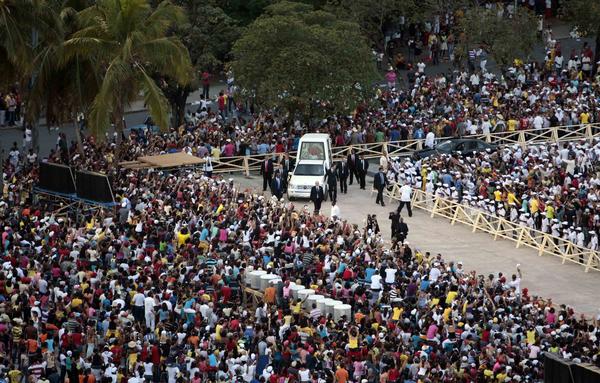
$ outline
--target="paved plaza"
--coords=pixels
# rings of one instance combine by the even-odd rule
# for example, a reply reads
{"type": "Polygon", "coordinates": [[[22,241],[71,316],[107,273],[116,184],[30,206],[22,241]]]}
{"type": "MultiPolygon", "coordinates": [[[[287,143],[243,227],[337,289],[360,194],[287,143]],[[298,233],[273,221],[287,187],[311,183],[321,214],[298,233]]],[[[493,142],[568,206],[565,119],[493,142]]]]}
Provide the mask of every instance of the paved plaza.
{"type": "MultiPolygon", "coordinates": [[[[509,277],[515,272],[515,265],[520,263],[523,276],[522,288],[528,288],[530,295],[538,295],[546,298],[551,298],[554,303],[571,305],[578,312],[588,316],[597,313],[600,308],[600,300],[597,295],[600,290],[600,275],[592,270],[586,274],[581,266],[568,263],[562,265],[560,259],[549,256],[538,257],[536,250],[525,248],[515,248],[515,242],[499,239],[495,242],[492,236],[483,232],[472,233],[471,229],[458,223],[452,226],[448,220],[440,218],[431,218],[427,212],[415,208],[413,216],[409,218],[405,209],[402,214],[409,227],[408,242],[416,248],[434,254],[441,253],[446,260],[463,261],[467,271],[476,270],[478,274],[486,274],[502,272],[509,277]]],[[[398,206],[394,201],[384,207],[375,204],[375,195],[370,194],[368,178],[366,191],[360,190],[356,184],[349,186],[349,193],[345,195],[338,194],[338,203],[343,218],[360,225],[364,225],[367,214],[376,214],[384,238],[389,242],[390,234],[390,222],[387,214],[398,206]]],[[[250,177],[234,176],[235,182],[240,184],[242,188],[250,188],[261,193],[262,179],[257,174],[250,177]]],[[[323,203],[322,212],[327,215],[330,211],[330,200],[323,203]]],[[[306,199],[293,202],[300,205],[307,204],[312,210],[312,203],[306,199]]],[[[267,190],[266,195],[271,195],[267,190]]]]}

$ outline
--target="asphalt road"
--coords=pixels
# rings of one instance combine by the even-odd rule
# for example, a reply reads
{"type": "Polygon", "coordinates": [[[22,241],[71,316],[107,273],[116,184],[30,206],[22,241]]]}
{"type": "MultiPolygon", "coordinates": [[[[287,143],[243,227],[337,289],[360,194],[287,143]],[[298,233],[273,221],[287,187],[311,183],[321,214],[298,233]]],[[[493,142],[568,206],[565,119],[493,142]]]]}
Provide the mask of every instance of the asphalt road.
{"type": "MultiPolygon", "coordinates": [[[[69,141],[75,140],[75,130],[73,124],[66,124],[58,130],[50,130],[46,125],[42,125],[38,128],[39,136],[40,155],[44,156],[48,154],[50,150],[56,147],[59,132],[64,132],[69,141]]],[[[0,150],[4,150],[6,156],[15,141],[17,145],[22,146],[23,142],[23,130],[19,127],[14,128],[0,128],[0,150]]],[[[131,127],[139,124],[143,124],[149,113],[145,110],[141,110],[126,113],[125,118],[126,126],[131,127]]],[[[188,103],[189,110],[195,110],[197,106],[188,103]]],[[[213,110],[216,107],[212,105],[213,110]]]]}

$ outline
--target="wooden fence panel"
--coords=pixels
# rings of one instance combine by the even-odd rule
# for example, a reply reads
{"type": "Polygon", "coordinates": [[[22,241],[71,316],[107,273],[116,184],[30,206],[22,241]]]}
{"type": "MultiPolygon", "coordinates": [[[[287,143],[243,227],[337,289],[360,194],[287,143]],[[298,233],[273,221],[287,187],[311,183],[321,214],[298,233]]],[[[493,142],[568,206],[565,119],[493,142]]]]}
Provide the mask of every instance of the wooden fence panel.
{"type": "MultiPolygon", "coordinates": [[[[495,240],[502,239],[514,242],[516,248],[523,247],[528,247],[537,251],[539,256],[548,255],[560,258],[563,264],[567,261],[584,266],[585,273],[591,270],[600,271],[600,253],[584,247],[578,246],[572,242],[532,228],[518,224],[468,205],[460,204],[458,202],[430,194],[418,189],[413,189],[412,207],[428,212],[432,218],[437,217],[448,219],[451,225],[459,223],[471,228],[473,232],[480,231],[492,235],[495,240]]],[[[395,184],[388,194],[388,199],[399,201],[399,187],[395,184]]]]}

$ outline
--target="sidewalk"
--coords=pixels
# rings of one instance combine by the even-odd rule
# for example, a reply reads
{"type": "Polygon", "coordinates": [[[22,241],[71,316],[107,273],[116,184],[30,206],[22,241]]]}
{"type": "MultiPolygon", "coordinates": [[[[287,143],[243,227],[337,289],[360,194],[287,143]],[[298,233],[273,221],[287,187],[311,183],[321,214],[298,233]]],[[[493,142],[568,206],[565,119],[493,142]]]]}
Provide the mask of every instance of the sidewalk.
{"type": "MultiPolygon", "coordinates": [[[[226,84],[224,80],[219,80],[211,84],[210,89],[209,95],[211,100],[215,100],[218,96],[219,92],[226,89],[226,84]]],[[[135,113],[147,110],[143,98],[139,100],[134,102],[126,109],[126,113],[135,113]]],[[[191,104],[199,101],[202,93],[202,89],[199,89],[189,94],[186,104],[191,104]]]]}
{"type": "MultiPolygon", "coordinates": [[[[135,101],[128,106],[125,113],[126,115],[138,113],[147,111],[143,98],[138,99],[140,100],[135,101]]],[[[211,84],[210,91],[210,99],[214,101],[217,97],[219,92],[226,89],[226,84],[224,80],[219,80],[211,84]]],[[[202,88],[191,93],[188,97],[186,104],[189,105],[195,102],[199,102],[202,91],[202,88]]],[[[23,126],[17,125],[19,126],[7,127],[9,126],[0,127],[0,132],[4,131],[17,130],[21,130],[23,126]]],[[[43,117],[39,119],[38,126],[40,127],[46,127],[46,121],[43,117]]]]}

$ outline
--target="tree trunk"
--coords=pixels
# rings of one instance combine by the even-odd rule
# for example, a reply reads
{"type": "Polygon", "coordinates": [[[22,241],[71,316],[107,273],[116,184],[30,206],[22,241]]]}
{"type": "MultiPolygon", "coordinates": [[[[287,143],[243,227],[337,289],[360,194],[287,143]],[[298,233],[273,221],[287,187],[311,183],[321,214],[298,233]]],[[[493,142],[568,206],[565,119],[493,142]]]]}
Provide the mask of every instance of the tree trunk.
{"type": "MultiPolygon", "coordinates": [[[[30,122],[32,130],[32,146],[36,154],[40,155],[39,151],[39,119],[36,121],[32,119],[32,121],[30,122]]],[[[48,124],[48,121],[46,121],[46,124],[48,124]]]]}
{"type": "Polygon", "coordinates": [[[600,25],[596,33],[595,44],[594,58],[592,68],[592,74],[595,75],[597,71],[598,66],[597,62],[600,61],[600,25]]]}
{"type": "Polygon", "coordinates": [[[121,105],[117,105],[114,115],[115,119],[115,130],[117,134],[116,139],[115,163],[114,165],[119,169],[119,164],[123,155],[123,150],[125,149],[125,145],[123,145],[123,134],[125,126],[124,125],[124,107],[121,105]]]}
{"type": "Polygon", "coordinates": [[[75,135],[77,144],[77,149],[80,154],[83,154],[83,147],[81,133],[79,125],[77,121],[77,117],[76,114],[73,120],[73,123],[75,131],[75,135]]]}
{"type": "Polygon", "coordinates": [[[178,88],[176,92],[172,96],[171,100],[172,116],[172,121],[173,127],[177,128],[184,122],[185,114],[187,99],[190,93],[187,88],[178,88]]]}

